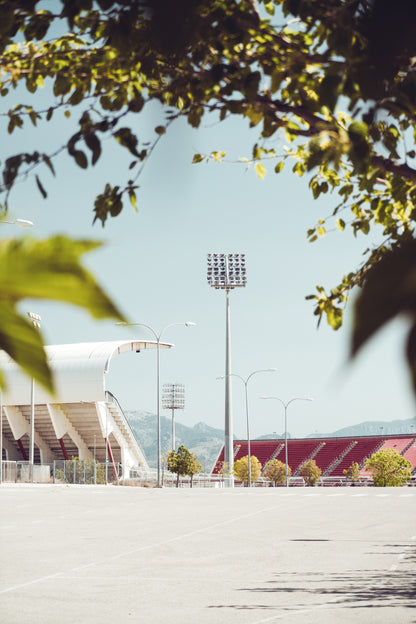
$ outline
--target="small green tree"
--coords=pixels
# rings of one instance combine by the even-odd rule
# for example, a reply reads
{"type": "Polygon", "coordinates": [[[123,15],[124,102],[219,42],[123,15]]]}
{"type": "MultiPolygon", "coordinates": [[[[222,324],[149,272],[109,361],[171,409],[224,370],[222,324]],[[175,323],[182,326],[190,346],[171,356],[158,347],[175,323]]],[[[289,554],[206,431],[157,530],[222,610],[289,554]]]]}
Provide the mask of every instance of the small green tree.
{"type": "Polygon", "coordinates": [[[358,462],[353,462],[349,468],[343,470],[343,474],[353,483],[360,480],[360,471],[358,462]]]}
{"type": "MultiPolygon", "coordinates": [[[[248,484],[249,478],[249,471],[248,456],[246,456],[235,462],[234,467],[234,474],[238,480],[242,481],[244,484],[248,484]]],[[[257,457],[251,455],[251,482],[256,484],[261,474],[261,470],[262,466],[257,457]]]]}
{"type": "Polygon", "coordinates": [[[403,457],[395,449],[385,449],[373,454],[369,460],[365,463],[365,469],[372,473],[374,486],[379,487],[399,487],[405,485],[411,475],[412,466],[410,462],[403,457]]]}
{"type": "Polygon", "coordinates": [[[195,456],[187,449],[181,444],[176,452],[175,450],[169,452],[167,456],[167,466],[169,471],[177,475],[176,487],[179,487],[179,476],[185,476],[190,475],[190,470],[192,473],[192,477],[195,472],[193,472],[193,465],[195,460],[195,456]]]}
{"type": "Polygon", "coordinates": [[[193,478],[195,474],[199,474],[200,473],[202,468],[201,464],[198,459],[196,454],[192,453],[191,456],[189,463],[187,474],[190,478],[190,486],[192,489],[193,483],[193,478]]]}
{"type": "MultiPolygon", "coordinates": [[[[263,473],[264,477],[270,481],[274,482],[275,487],[279,483],[284,484],[286,480],[286,464],[277,459],[272,460],[267,463],[263,473]]],[[[291,475],[291,469],[288,465],[288,479],[291,475]]]]}
{"type": "Polygon", "coordinates": [[[317,465],[313,459],[306,462],[302,465],[300,474],[304,479],[307,485],[312,486],[316,485],[322,473],[321,469],[317,465]]]}

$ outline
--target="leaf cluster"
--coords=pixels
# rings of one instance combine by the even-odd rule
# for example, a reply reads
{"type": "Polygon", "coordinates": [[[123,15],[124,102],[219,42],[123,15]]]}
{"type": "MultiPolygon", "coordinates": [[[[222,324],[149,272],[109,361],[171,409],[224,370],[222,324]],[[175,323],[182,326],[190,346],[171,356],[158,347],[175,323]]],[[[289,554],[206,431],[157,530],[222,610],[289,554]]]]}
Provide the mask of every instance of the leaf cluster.
{"type": "MultiPolygon", "coordinates": [[[[244,456],[235,462],[234,465],[233,471],[236,478],[246,484],[248,484],[249,480],[249,465],[248,456],[244,456]]],[[[250,463],[251,467],[251,482],[255,483],[260,479],[262,466],[258,459],[252,454],[250,463]]]]}
{"type": "MultiPolygon", "coordinates": [[[[53,380],[44,350],[41,333],[32,324],[29,319],[19,312],[19,306],[24,299],[28,298],[40,300],[49,299],[68,302],[88,310],[93,317],[98,319],[109,318],[120,320],[125,318],[104,292],[90,272],[80,262],[84,254],[98,247],[98,243],[87,240],[76,241],[62,236],[57,236],[46,240],[38,240],[28,237],[16,240],[8,239],[0,241],[0,348],[4,351],[23,368],[29,376],[33,378],[53,392],[53,380]]],[[[5,389],[5,381],[0,374],[0,385],[5,389]]]]}
{"type": "MultiPolygon", "coordinates": [[[[275,486],[278,484],[284,484],[286,480],[286,465],[278,459],[275,459],[268,462],[263,470],[263,474],[266,479],[273,482],[275,486]]],[[[288,478],[292,474],[290,466],[287,467],[288,473],[288,478]]]]}
{"type": "MultiPolygon", "coordinates": [[[[416,215],[416,88],[415,45],[416,5],[412,0],[399,0],[392,12],[385,0],[325,0],[248,0],[186,0],[170,1],[60,0],[58,12],[44,9],[39,0],[1,0],[0,51],[0,96],[4,98],[23,84],[31,101],[10,106],[2,116],[10,133],[23,131],[28,121],[40,134],[50,120],[64,110],[65,117],[77,113],[77,129],[49,155],[40,148],[33,153],[9,154],[3,159],[1,191],[6,208],[16,182],[33,175],[38,190],[44,198],[48,190],[38,171],[44,166],[56,174],[56,156],[65,150],[82,170],[98,164],[104,148],[121,147],[132,157],[129,178],[98,192],[93,217],[103,224],[120,213],[126,201],[137,207],[137,181],[147,161],[172,122],[180,116],[197,129],[206,115],[217,115],[220,121],[237,115],[258,132],[250,157],[244,159],[263,180],[270,162],[277,174],[290,163],[294,174],[307,179],[313,199],[329,193],[334,199],[334,212],[307,231],[311,243],[325,236],[333,222],[339,231],[351,230],[356,238],[376,234],[382,240],[369,245],[363,261],[346,274],[329,291],[321,286],[310,296],[318,322],[324,317],[335,330],[342,325],[344,308],[354,287],[364,289],[377,279],[382,286],[384,274],[372,271],[387,257],[384,269],[414,235],[416,215]],[[137,132],[134,120],[152,102],[162,106],[161,118],[150,137],[137,132]],[[47,85],[52,93],[48,109],[37,106],[37,93],[47,85]]],[[[210,159],[221,162],[227,155],[220,148],[207,155],[195,154],[194,163],[210,159]]],[[[357,328],[370,324],[367,305],[357,308],[357,328]]],[[[406,311],[391,291],[388,309],[406,311]]]]}
{"type": "Polygon", "coordinates": [[[407,460],[399,453],[394,449],[386,449],[375,452],[363,467],[372,474],[374,485],[377,487],[399,487],[405,485],[411,475],[412,467],[411,463],[407,460]]]}
{"type": "Polygon", "coordinates": [[[303,464],[300,471],[300,475],[304,478],[306,484],[310,486],[316,485],[320,478],[322,473],[321,469],[317,465],[314,459],[309,460],[303,464]]]}
{"type": "Polygon", "coordinates": [[[187,476],[191,477],[191,484],[193,476],[201,471],[201,465],[197,458],[196,454],[192,453],[181,444],[178,449],[168,452],[167,457],[167,467],[170,472],[177,475],[177,486],[179,485],[179,476],[187,476]]]}

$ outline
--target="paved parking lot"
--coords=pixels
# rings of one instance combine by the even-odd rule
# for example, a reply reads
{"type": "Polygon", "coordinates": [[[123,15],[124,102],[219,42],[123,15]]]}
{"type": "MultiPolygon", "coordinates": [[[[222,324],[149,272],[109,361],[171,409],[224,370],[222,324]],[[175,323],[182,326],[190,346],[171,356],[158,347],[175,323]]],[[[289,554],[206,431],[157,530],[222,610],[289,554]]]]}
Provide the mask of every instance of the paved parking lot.
{"type": "Polygon", "coordinates": [[[4,485],[0,488],[1,528],[0,620],[6,624],[124,624],[128,622],[156,624],[262,624],[285,621],[289,624],[329,623],[402,624],[416,622],[415,600],[416,588],[416,488],[266,488],[225,490],[211,489],[152,489],[105,486],[52,486],[4,485]]]}

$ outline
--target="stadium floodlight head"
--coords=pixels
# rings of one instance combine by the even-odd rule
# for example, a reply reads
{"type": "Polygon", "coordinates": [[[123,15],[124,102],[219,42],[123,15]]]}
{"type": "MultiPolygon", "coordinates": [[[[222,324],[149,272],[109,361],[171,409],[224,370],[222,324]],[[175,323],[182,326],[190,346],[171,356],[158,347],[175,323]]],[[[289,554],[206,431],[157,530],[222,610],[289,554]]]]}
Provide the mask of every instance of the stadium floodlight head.
{"type": "Polygon", "coordinates": [[[185,387],[183,384],[173,383],[168,384],[164,384],[162,390],[162,407],[165,409],[170,409],[172,412],[172,451],[175,451],[175,423],[174,419],[175,415],[175,410],[185,408],[185,387]]]}
{"type": "Polygon", "coordinates": [[[174,410],[179,409],[185,409],[185,387],[183,384],[173,383],[168,384],[164,384],[162,390],[162,405],[163,409],[170,409],[174,410]]]}
{"type": "Polygon", "coordinates": [[[246,277],[245,254],[222,254],[208,254],[207,259],[207,280],[210,286],[219,289],[227,290],[228,291],[238,287],[246,287],[246,277]]]}
{"type": "Polygon", "coordinates": [[[37,329],[40,329],[41,325],[40,326],[41,316],[35,313],[29,312],[27,312],[28,317],[29,317],[32,322],[33,326],[37,329]]]}

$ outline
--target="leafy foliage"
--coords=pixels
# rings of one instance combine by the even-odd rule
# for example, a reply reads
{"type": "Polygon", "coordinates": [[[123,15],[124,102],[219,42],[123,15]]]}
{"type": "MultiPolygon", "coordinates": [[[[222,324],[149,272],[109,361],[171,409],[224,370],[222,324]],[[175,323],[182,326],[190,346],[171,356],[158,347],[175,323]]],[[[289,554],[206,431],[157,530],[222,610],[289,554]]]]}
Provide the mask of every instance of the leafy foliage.
{"type": "MultiPolygon", "coordinates": [[[[286,467],[284,463],[277,459],[275,459],[268,462],[265,467],[263,473],[264,477],[270,481],[274,483],[275,487],[278,484],[284,484],[286,480],[286,467]]],[[[291,473],[291,469],[288,465],[288,476],[290,479],[291,473]]]]}
{"type": "Polygon", "coordinates": [[[343,470],[343,474],[353,483],[360,480],[360,470],[358,462],[353,462],[349,468],[343,470]]]}
{"type": "Polygon", "coordinates": [[[411,475],[412,466],[410,462],[403,457],[395,449],[385,449],[374,453],[365,465],[365,469],[372,473],[374,486],[379,487],[399,487],[405,485],[411,475]]]}
{"type": "Polygon", "coordinates": [[[8,239],[0,241],[0,347],[32,377],[48,389],[53,390],[53,382],[42,344],[41,334],[28,319],[21,315],[17,309],[22,300],[28,297],[35,299],[51,299],[73,303],[86,309],[96,318],[105,318],[124,319],[122,315],[97,283],[91,274],[81,265],[80,260],[85,253],[99,247],[98,243],[86,240],[75,241],[62,236],[58,236],[43,241],[27,237],[17,240],[8,239]]]}
{"type": "Polygon", "coordinates": [[[167,468],[172,473],[177,474],[177,481],[176,486],[179,487],[179,476],[191,476],[191,488],[192,484],[193,476],[201,471],[201,465],[198,460],[196,454],[192,453],[182,445],[176,450],[168,452],[167,457],[167,468]]]}
{"type": "Polygon", "coordinates": [[[312,459],[304,463],[301,468],[300,474],[304,479],[307,485],[312,486],[316,485],[320,478],[322,473],[321,469],[317,466],[316,462],[312,459]]]}
{"type": "MultiPolygon", "coordinates": [[[[393,11],[386,0],[257,0],[180,0],[176,2],[96,0],[60,0],[58,12],[40,7],[40,0],[1,0],[0,49],[1,60],[0,96],[6,99],[21,84],[29,91],[22,104],[12,103],[2,116],[9,135],[31,124],[38,133],[55,116],[78,117],[76,128],[68,129],[66,141],[47,154],[43,149],[9,155],[3,160],[1,193],[7,209],[15,183],[32,175],[42,197],[48,196],[43,171],[58,174],[56,156],[64,150],[82,170],[98,165],[105,146],[119,146],[131,157],[129,178],[114,186],[106,182],[95,201],[94,218],[103,224],[120,213],[127,201],[137,210],[137,181],[146,162],[175,119],[183,116],[194,129],[199,127],[205,115],[217,115],[220,121],[237,115],[258,132],[250,155],[241,159],[263,180],[270,168],[278,175],[285,166],[307,181],[314,200],[328,193],[334,198],[334,212],[311,227],[307,233],[310,242],[321,239],[330,229],[349,230],[358,238],[378,232],[379,243],[370,243],[363,260],[329,290],[320,285],[310,297],[319,323],[323,316],[335,330],[342,325],[344,307],[354,287],[367,288],[369,278],[383,286],[384,271],[397,262],[394,258],[414,236],[416,187],[416,41],[413,34],[416,26],[416,6],[413,0],[397,0],[393,11]],[[155,101],[164,112],[150,137],[137,133],[134,117],[155,101]],[[37,105],[37,93],[47,87],[52,94],[49,106],[37,105]],[[380,264],[381,268],[375,275],[371,270],[380,264]]],[[[358,307],[354,345],[362,344],[380,325],[364,305],[358,307]]],[[[220,148],[208,154],[195,154],[192,162],[223,161],[228,157],[220,148]]],[[[386,287],[385,298],[397,313],[408,311],[386,287]]],[[[416,369],[412,337],[409,354],[412,370],[416,369]]],[[[408,256],[406,262],[413,268],[415,260],[408,256]]],[[[414,298],[416,288],[408,287],[414,298]]]]}
{"type": "MultiPolygon", "coordinates": [[[[245,456],[235,462],[233,471],[236,478],[246,484],[248,484],[249,480],[249,467],[248,456],[245,456]]],[[[251,482],[256,483],[259,479],[261,475],[261,470],[262,466],[257,457],[251,455],[250,459],[251,471],[251,482]]]]}

